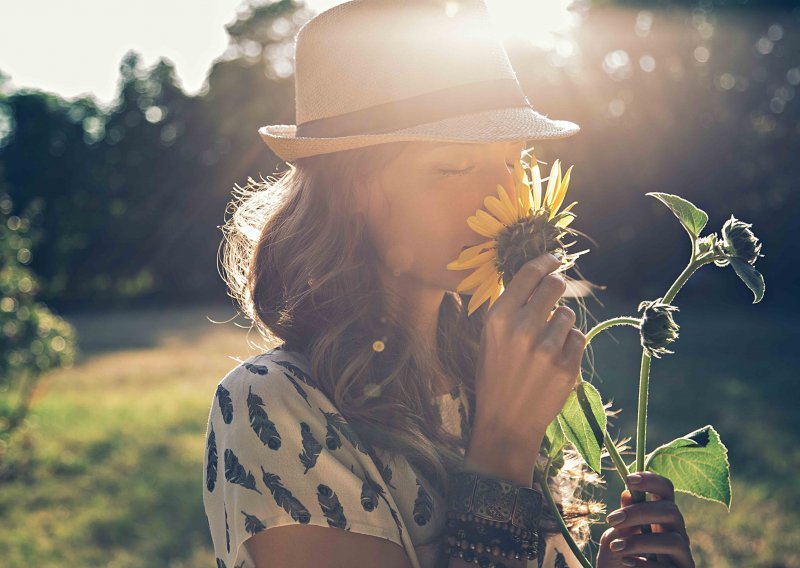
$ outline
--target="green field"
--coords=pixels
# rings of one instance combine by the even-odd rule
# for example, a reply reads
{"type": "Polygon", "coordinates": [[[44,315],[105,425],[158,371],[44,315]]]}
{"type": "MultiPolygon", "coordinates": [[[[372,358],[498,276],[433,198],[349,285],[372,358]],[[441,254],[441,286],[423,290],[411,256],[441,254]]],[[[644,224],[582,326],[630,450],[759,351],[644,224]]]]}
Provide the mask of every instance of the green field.
{"type": "MultiPolygon", "coordinates": [[[[73,315],[68,318],[78,331],[82,356],[72,368],[49,373],[40,383],[27,426],[5,451],[6,464],[13,464],[14,476],[0,485],[0,555],[3,567],[213,567],[215,563],[202,502],[202,465],[206,420],[216,384],[237,361],[260,351],[249,348],[247,331],[231,323],[212,324],[230,319],[236,313],[226,305],[191,308],[73,315]]],[[[698,567],[800,567],[800,466],[797,367],[798,357],[789,339],[790,321],[763,315],[745,300],[726,314],[698,314],[699,308],[682,307],[675,320],[682,326],[674,355],[653,361],[650,390],[648,448],[652,448],[709,423],[714,425],[731,454],[733,496],[731,510],[681,494],[676,497],[686,519],[698,567]]],[[[613,437],[621,425],[626,436],[634,435],[636,389],[640,352],[633,328],[616,328],[592,342],[599,375],[590,380],[623,412],[611,427],[613,437]]],[[[619,309],[590,306],[595,315],[635,315],[636,301],[619,309]]],[[[607,474],[609,510],[618,507],[619,483],[607,474]]]]}

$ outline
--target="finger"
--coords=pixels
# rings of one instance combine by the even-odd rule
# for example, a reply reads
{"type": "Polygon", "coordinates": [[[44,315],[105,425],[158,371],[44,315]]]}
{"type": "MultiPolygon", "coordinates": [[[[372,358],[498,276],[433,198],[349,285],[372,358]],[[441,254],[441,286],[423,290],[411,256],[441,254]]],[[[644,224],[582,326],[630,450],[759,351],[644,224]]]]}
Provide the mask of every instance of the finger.
{"type": "Polygon", "coordinates": [[[533,290],[538,287],[543,278],[561,265],[561,261],[556,259],[552,254],[545,253],[525,263],[512,278],[496,302],[502,311],[508,310],[512,314],[517,312],[521,307],[526,305],[533,290]]]}
{"type": "Polygon", "coordinates": [[[649,492],[658,496],[662,499],[674,501],[674,486],[671,480],[654,472],[644,471],[633,474],[640,477],[641,481],[635,484],[630,482],[632,478],[630,474],[627,478],[627,486],[629,490],[649,492]]]}
{"type": "Polygon", "coordinates": [[[566,306],[558,306],[554,311],[551,320],[544,324],[542,335],[540,341],[551,346],[559,355],[563,353],[564,346],[571,329],[576,320],[575,312],[570,308],[566,306]]]}
{"type": "Polygon", "coordinates": [[[627,556],[622,559],[623,566],[639,567],[644,568],[681,568],[669,559],[652,560],[648,560],[642,557],[634,556],[627,556]]]}
{"type": "Polygon", "coordinates": [[[650,553],[662,554],[679,566],[691,566],[691,555],[688,544],[681,534],[674,532],[665,532],[663,533],[648,533],[630,536],[619,540],[610,540],[609,549],[620,557],[630,555],[644,555],[650,553]],[[617,547],[618,542],[624,546],[621,548],[617,547]]]}
{"type": "Polygon", "coordinates": [[[683,516],[674,501],[663,500],[659,501],[631,504],[610,512],[605,521],[615,528],[631,527],[649,524],[660,524],[663,532],[672,531],[685,534],[685,522],[683,516]]]}
{"type": "MultiPolygon", "coordinates": [[[[559,306],[552,310],[562,296],[566,288],[566,280],[559,273],[549,273],[544,276],[533,290],[530,299],[519,311],[519,319],[527,326],[533,329],[536,336],[555,322],[560,312],[572,310],[559,306]]],[[[562,341],[560,346],[564,346],[562,341]]]]}
{"type": "MultiPolygon", "coordinates": [[[[620,505],[620,509],[636,504],[633,502],[631,494],[628,490],[624,490],[621,492],[620,505]]],[[[685,525],[685,518],[677,531],[682,533],[688,542],[690,541],[685,525]]],[[[666,529],[659,526],[651,526],[651,532],[665,532],[666,529]]],[[[640,530],[636,531],[636,534],[640,533],[642,525],[637,525],[640,530]]],[[[648,497],[654,495],[648,493],[648,497]]],[[[648,502],[658,502],[657,501],[645,501],[648,502]]],[[[665,500],[664,502],[670,502],[665,500]]],[[[682,513],[681,518],[683,519],[682,513]]]]}
{"type": "MultiPolygon", "coordinates": [[[[641,534],[639,527],[624,527],[622,528],[612,527],[605,532],[606,540],[605,542],[609,543],[613,540],[618,539],[625,539],[629,537],[634,535],[641,534]]],[[[609,546],[606,544],[606,548],[609,546]]]]}
{"type": "Polygon", "coordinates": [[[579,329],[572,327],[569,331],[566,341],[563,348],[562,357],[566,364],[572,364],[575,371],[576,379],[581,367],[583,356],[587,341],[586,335],[582,333],[579,329]]]}

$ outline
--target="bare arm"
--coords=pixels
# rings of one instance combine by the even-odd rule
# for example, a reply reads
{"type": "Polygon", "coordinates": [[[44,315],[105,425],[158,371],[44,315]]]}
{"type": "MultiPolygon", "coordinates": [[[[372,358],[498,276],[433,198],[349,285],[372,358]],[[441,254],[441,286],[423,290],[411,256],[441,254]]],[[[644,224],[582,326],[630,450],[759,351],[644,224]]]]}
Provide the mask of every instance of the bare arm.
{"type": "Polygon", "coordinates": [[[351,568],[355,566],[379,566],[389,568],[411,568],[411,563],[405,550],[395,543],[375,536],[315,525],[302,525],[298,524],[271,528],[258,533],[244,543],[253,559],[257,568],[318,568],[322,567],[339,568],[351,568]]]}

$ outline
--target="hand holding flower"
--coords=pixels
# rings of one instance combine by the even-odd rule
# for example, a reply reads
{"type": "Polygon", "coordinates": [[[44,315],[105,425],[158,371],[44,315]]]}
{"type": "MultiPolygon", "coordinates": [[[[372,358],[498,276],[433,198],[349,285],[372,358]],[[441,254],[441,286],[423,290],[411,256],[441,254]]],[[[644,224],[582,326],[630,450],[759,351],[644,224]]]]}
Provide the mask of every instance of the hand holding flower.
{"type": "MultiPolygon", "coordinates": [[[[764,279],[754,267],[762,246],[747,224],[732,216],[723,226],[721,239],[715,234],[700,237],[709,215],[678,195],[648,192],[669,207],[691,237],[691,261],[662,297],[638,304],[642,317],[620,316],[599,323],[586,333],[587,343],[602,330],[621,324],[638,328],[643,352],[640,368],[635,462],[627,465],[607,430],[605,407],[599,391],[578,372],[577,381],[556,418],[548,423],[540,450],[548,460],[545,466],[534,471],[547,503],[559,521],[562,534],[582,566],[591,567],[574,542],[548,489],[547,479],[558,470],[564,446],[570,442],[593,470],[601,474],[601,450],[605,447],[619,476],[626,482],[631,471],[639,472],[646,481],[623,492],[623,509],[638,528],[633,533],[630,525],[623,524],[608,530],[597,566],[622,566],[622,556],[614,556],[609,542],[623,535],[629,543],[625,550],[643,554],[630,565],[694,567],[682,517],[674,505],[674,490],[731,506],[730,472],[726,449],[713,427],[709,424],[645,454],[647,406],[651,358],[674,353],[666,348],[677,340],[679,327],[671,315],[679,309],[670,303],[695,271],[707,263],[722,267],[730,265],[755,296],[754,304],[764,298],[764,279]],[[647,491],[654,495],[654,501],[646,501],[647,491]]],[[[468,310],[470,315],[488,299],[490,310],[497,301],[513,277],[529,261],[547,251],[565,254],[562,273],[587,251],[571,254],[566,251],[573,243],[563,243],[565,236],[579,233],[567,226],[576,218],[570,206],[558,213],[568,187],[570,170],[562,179],[559,160],[554,162],[544,197],[536,156],[532,156],[530,181],[521,163],[515,166],[515,186],[510,194],[498,185],[498,198],[491,196],[484,201],[488,212],[479,210],[466,223],[489,241],[464,251],[457,260],[447,265],[450,270],[476,269],[458,285],[458,292],[473,291],[468,310]]],[[[570,281],[565,277],[567,293],[562,296],[581,298],[592,285],[585,281],[570,281]]]]}
{"type": "Polygon", "coordinates": [[[636,487],[651,494],[653,500],[640,503],[633,503],[631,493],[625,489],[621,494],[621,508],[609,514],[606,520],[613,526],[602,534],[596,564],[596,568],[616,568],[624,566],[673,566],[679,568],[694,568],[695,564],[691,554],[690,543],[683,517],[674,501],[674,486],[668,478],[652,472],[642,472],[634,475],[640,476],[640,480],[636,487]],[[653,525],[652,534],[644,534],[641,529],[641,525],[653,525]],[[657,553],[656,563],[645,559],[645,553],[657,553]]]}

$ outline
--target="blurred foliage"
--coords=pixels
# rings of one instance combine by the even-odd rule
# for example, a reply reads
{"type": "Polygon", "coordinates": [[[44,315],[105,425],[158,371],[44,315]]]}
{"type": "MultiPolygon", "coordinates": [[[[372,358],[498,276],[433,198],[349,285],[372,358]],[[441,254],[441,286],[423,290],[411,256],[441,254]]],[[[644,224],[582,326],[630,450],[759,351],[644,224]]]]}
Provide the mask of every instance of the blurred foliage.
{"type": "Polygon", "coordinates": [[[592,0],[593,5],[598,6],[609,4],[616,4],[625,6],[666,8],[673,7],[697,7],[703,9],[718,7],[762,10],[766,8],[775,8],[786,9],[798,6],[798,0],[592,0]]]}
{"type": "Polygon", "coordinates": [[[290,58],[286,43],[311,14],[300,10],[291,2],[284,1],[244,13],[240,19],[229,26],[233,39],[226,56],[214,62],[202,94],[190,98],[177,86],[173,64],[163,58],[149,70],[142,69],[139,54],[127,52],[120,65],[119,95],[113,107],[106,112],[88,97],[70,103],[50,94],[23,90],[0,96],[0,162],[6,166],[11,195],[18,208],[37,198],[44,203],[44,239],[34,250],[33,268],[42,280],[42,298],[61,307],[104,306],[167,301],[177,303],[222,296],[224,287],[215,267],[221,234],[218,230],[235,181],[259,163],[269,162],[268,151],[255,132],[273,118],[291,123],[293,117],[291,70],[280,65],[280,51],[290,58]]]}
{"type": "MultiPolygon", "coordinates": [[[[738,2],[640,2],[633,6],[585,0],[575,5],[582,19],[575,31],[559,35],[545,48],[531,42],[538,34],[509,40],[505,46],[533,107],[550,117],[573,120],[583,128],[575,137],[531,143],[544,167],[557,157],[575,168],[572,175],[578,227],[596,241],[581,243],[593,253],[582,258],[581,272],[616,297],[654,297],[667,284],[675,266],[688,260],[689,241],[646,192],[657,191],[682,195],[709,213],[709,228],[718,228],[732,214],[753,226],[765,246],[759,269],[772,283],[759,309],[795,309],[799,298],[784,283],[796,279],[796,265],[780,259],[800,254],[800,240],[784,238],[798,208],[800,117],[797,92],[800,81],[800,9],[775,2],[739,9],[738,2]]],[[[226,298],[218,263],[225,211],[238,181],[269,176],[286,167],[263,143],[256,132],[262,124],[294,124],[294,35],[314,13],[295,0],[243,5],[227,28],[230,47],[212,64],[200,94],[188,97],[178,86],[173,65],[167,58],[144,70],[139,55],[129,51],[121,61],[118,97],[108,110],[87,97],[68,102],[50,94],[29,90],[7,91],[0,80],[0,154],[15,207],[22,208],[36,198],[43,202],[43,239],[34,247],[31,268],[41,281],[41,298],[54,308],[100,308],[114,305],[177,304],[226,298]]],[[[701,299],[727,305],[744,300],[748,294],[732,279],[707,268],[682,293],[682,300],[701,299]]]]}
{"type": "MultiPolygon", "coordinates": [[[[39,216],[41,200],[33,200],[21,215],[9,215],[13,204],[0,179],[0,440],[5,440],[21,425],[29,410],[35,388],[41,375],[50,369],[72,365],[75,355],[75,331],[70,324],[50,311],[45,304],[35,300],[38,289],[37,278],[27,266],[31,258],[31,250],[40,236],[30,220],[39,216]]],[[[4,456],[0,450],[0,463],[4,456]]]]}

